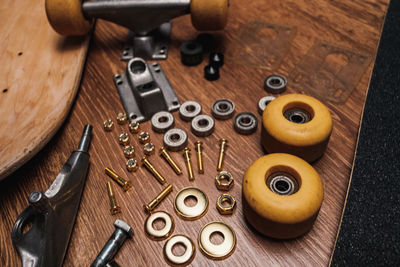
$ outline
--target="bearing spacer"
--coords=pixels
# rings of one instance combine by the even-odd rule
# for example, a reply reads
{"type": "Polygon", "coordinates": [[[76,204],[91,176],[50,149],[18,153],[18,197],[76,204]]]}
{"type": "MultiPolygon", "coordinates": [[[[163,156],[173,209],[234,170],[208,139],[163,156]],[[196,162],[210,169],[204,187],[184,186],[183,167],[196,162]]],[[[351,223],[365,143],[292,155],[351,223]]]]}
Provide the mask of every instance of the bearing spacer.
{"type": "Polygon", "coordinates": [[[192,120],[191,125],[191,129],[194,134],[199,137],[205,137],[210,135],[213,133],[215,124],[213,118],[208,115],[198,115],[192,120]]]}
{"type": "Polygon", "coordinates": [[[179,114],[182,120],[187,121],[191,121],[192,119],[200,114],[202,110],[201,106],[198,102],[194,101],[187,101],[180,105],[179,114]]]}
{"type": "Polygon", "coordinates": [[[270,75],[265,79],[264,84],[264,89],[268,92],[274,94],[278,94],[282,93],[286,90],[287,80],[285,76],[277,74],[272,74],[274,75],[270,75]]]}
{"type": "Polygon", "coordinates": [[[221,120],[225,120],[230,119],[233,115],[235,111],[235,107],[234,102],[228,99],[221,99],[215,101],[212,106],[212,114],[216,119],[221,120]]]}
{"type": "Polygon", "coordinates": [[[273,96],[267,96],[263,97],[259,100],[258,105],[258,111],[260,115],[262,115],[264,110],[269,103],[275,99],[275,97],[273,96]]]}
{"type": "Polygon", "coordinates": [[[152,128],[155,132],[162,133],[166,132],[166,131],[174,126],[174,119],[173,115],[169,112],[163,111],[161,111],[156,113],[151,117],[152,128]]]}
{"type": "Polygon", "coordinates": [[[244,112],[237,114],[237,115],[234,119],[234,128],[237,133],[244,135],[249,135],[253,133],[257,130],[258,122],[257,117],[253,114],[249,112],[244,112]]]}
{"type": "Polygon", "coordinates": [[[183,129],[174,128],[169,130],[164,134],[163,142],[165,147],[169,150],[174,152],[183,150],[186,146],[188,142],[188,138],[186,133],[183,129]]]}

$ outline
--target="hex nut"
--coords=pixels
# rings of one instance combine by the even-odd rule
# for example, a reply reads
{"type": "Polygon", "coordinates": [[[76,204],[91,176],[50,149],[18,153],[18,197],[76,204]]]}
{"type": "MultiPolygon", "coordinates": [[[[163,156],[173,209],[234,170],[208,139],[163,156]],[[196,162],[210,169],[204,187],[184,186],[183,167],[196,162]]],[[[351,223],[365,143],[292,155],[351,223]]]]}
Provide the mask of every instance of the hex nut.
{"type": "Polygon", "coordinates": [[[234,197],[229,194],[221,194],[218,198],[216,204],[217,209],[221,215],[229,215],[233,214],[234,210],[236,206],[236,201],[234,197]],[[224,206],[223,203],[226,202],[228,203],[228,206],[224,206]]]}
{"type": "Polygon", "coordinates": [[[148,156],[153,155],[155,152],[155,147],[153,143],[146,143],[144,146],[144,154],[148,156]]]}
{"type": "Polygon", "coordinates": [[[132,146],[128,145],[129,146],[125,146],[123,152],[124,152],[124,156],[128,159],[130,159],[134,157],[134,154],[135,150],[132,146]]]}
{"type": "Polygon", "coordinates": [[[114,123],[113,122],[111,119],[107,119],[109,120],[104,121],[103,126],[105,131],[112,131],[114,127],[114,123]]]}
{"type": "Polygon", "coordinates": [[[117,120],[118,124],[122,124],[121,125],[126,123],[127,121],[127,115],[124,113],[118,113],[117,118],[117,120]]]}
{"type": "Polygon", "coordinates": [[[150,134],[147,132],[142,132],[140,133],[138,138],[139,138],[140,143],[144,144],[148,142],[149,140],[150,142],[150,134]]]}
{"type": "Polygon", "coordinates": [[[233,175],[226,171],[222,171],[218,173],[216,177],[215,183],[218,190],[227,191],[228,191],[232,188],[234,184],[234,180],[233,175]],[[224,180],[227,180],[225,183],[224,180]]]}
{"type": "Polygon", "coordinates": [[[125,146],[129,144],[130,139],[128,133],[122,133],[121,135],[120,133],[119,140],[118,138],[120,144],[125,146]]]}
{"type": "Polygon", "coordinates": [[[129,159],[126,163],[126,167],[129,172],[132,172],[137,170],[139,166],[138,162],[136,161],[138,160],[133,159],[129,159]]]}
{"type": "Polygon", "coordinates": [[[135,121],[131,122],[129,124],[129,131],[132,133],[138,133],[140,129],[140,123],[135,121]]]}

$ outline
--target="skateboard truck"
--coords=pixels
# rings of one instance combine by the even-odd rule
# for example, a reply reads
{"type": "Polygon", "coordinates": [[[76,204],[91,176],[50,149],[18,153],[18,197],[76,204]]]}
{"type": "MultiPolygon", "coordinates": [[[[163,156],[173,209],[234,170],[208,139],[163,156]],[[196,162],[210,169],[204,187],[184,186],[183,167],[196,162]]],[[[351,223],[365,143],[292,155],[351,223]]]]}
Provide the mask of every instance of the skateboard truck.
{"type": "Polygon", "coordinates": [[[169,82],[158,63],[147,64],[142,58],[133,58],[128,62],[125,73],[118,74],[114,76],[114,81],[121,99],[122,103],[130,121],[142,122],[150,119],[153,114],[161,110],[172,112],[177,110],[180,106],[179,101],[169,82]]]}
{"type": "Polygon", "coordinates": [[[22,266],[28,266],[32,267],[43,266],[61,266],[63,262],[66,253],[78,210],[87,175],[89,164],[89,157],[88,150],[91,139],[92,126],[86,124],[77,150],[73,152],[52,184],[44,193],[37,191],[32,192],[28,199],[29,205],[18,217],[13,227],[11,235],[13,243],[21,258],[22,266]],[[29,224],[31,224],[30,228],[24,231],[29,224]]]}
{"type": "Polygon", "coordinates": [[[192,23],[195,28],[199,30],[222,30],[225,26],[227,22],[229,0],[154,0],[150,1],[142,0],[107,0],[87,1],[81,2],[82,0],[45,0],[46,13],[49,21],[54,30],[63,35],[83,35],[89,32],[91,28],[93,19],[100,18],[126,27],[131,30],[128,36],[128,41],[121,59],[127,61],[135,57],[139,57],[149,60],[167,59],[169,39],[171,31],[171,19],[187,14],[191,14],[192,23]]]}

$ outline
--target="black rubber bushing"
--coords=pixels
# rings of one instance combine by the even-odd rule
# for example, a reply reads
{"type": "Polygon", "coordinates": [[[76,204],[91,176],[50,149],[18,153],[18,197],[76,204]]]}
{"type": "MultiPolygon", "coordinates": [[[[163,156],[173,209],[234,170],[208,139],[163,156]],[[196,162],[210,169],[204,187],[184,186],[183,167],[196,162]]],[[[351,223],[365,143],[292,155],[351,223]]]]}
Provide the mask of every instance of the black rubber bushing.
{"type": "Polygon", "coordinates": [[[181,60],[182,64],[186,65],[187,66],[193,66],[197,65],[201,63],[203,59],[203,50],[201,44],[195,41],[188,41],[183,43],[180,47],[181,60]]]}
{"type": "Polygon", "coordinates": [[[211,65],[218,68],[222,67],[224,64],[224,55],[221,53],[211,53],[209,57],[210,65],[211,65]]]}
{"type": "Polygon", "coordinates": [[[213,51],[215,48],[215,39],[213,35],[209,33],[202,33],[197,36],[196,41],[202,45],[203,51],[203,52],[207,53],[213,51]]]}
{"type": "Polygon", "coordinates": [[[206,65],[204,69],[204,75],[205,79],[209,80],[210,81],[214,81],[218,79],[219,79],[220,75],[219,74],[219,68],[211,65],[206,65]]]}

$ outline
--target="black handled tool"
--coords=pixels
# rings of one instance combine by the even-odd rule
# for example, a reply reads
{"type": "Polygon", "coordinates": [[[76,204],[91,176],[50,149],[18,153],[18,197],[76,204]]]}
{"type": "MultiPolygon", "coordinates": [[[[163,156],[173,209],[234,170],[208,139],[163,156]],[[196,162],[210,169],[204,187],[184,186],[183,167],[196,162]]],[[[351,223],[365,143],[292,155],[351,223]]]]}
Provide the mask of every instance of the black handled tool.
{"type": "Polygon", "coordinates": [[[32,192],[28,199],[29,205],[18,217],[13,227],[11,235],[13,243],[19,254],[24,267],[53,266],[61,266],[63,262],[75,221],[87,175],[89,164],[89,157],[88,150],[91,139],[92,125],[86,125],[77,150],[73,152],[52,184],[44,193],[37,191],[32,192]],[[23,228],[31,223],[31,228],[25,233],[23,233],[23,228]]]}

